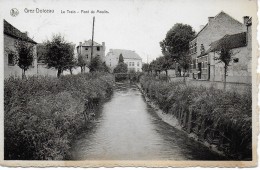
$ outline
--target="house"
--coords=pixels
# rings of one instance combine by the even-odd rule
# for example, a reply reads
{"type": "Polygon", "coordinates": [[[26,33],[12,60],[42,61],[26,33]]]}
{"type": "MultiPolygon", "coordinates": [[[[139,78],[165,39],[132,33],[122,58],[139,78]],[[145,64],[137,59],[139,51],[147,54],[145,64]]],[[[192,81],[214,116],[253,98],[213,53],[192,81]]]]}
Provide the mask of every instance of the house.
{"type": "Polygon", "coordinates": [[[228,34],[223,37],[215,42],[211,43],[210,47],[206,53],[206,55],[211,56],[210,59],[211,59],[210,64],[213,68],[209,75],[209,80],[212,81],[223,81],[224,79],[224,64],[219,62],[218,60],[214,60],[214,58],[217,58],[221,49],[224,48],[230,51],[232,55],[232,59],[230,63],[229,63],[227,75],[226,80],[228,82],[242,83],[251,84],[251,77],[252,77],[251,73],[252,51],[252,30],[251,28],[252,24],[252,20],[253,19],[248,17],[246,22],[245,23],[247,27],[247,31],[241,33],[229,35],[228,34]]]}
{"type": "Polygon", "coordinates": [[[124,59],[124,63],[126,63],[128,67],[128,71],[133,70],[137,72],[141,72],[142,70],[142,59],[136,52],[131,50],[117,49],[110,49],[105,58],[105,62],[108,67],[113,71],[113,70],[117,65],[119,60],[119,56],[121,53],[124,59]]]}
{"type": "Polygon", "coordinates": [[[222,11],[214,17],[209,17],[208,22],[198,33],[193,40],[189,43],[190,49],[189,54],[190,52],[191,61],[189,75],[190,78],[195,79],[207,80],[216,81],[221,81],[222,79],[213,78],[211,74],[216,74],[213,72],[217,72],[220,70],[215,70],[215,65],[214,56],[210,53],[206,53],[210,48],[212,43],[222,38],[227,35],[239,34],[247,31],[247,26],[246,24],[248,20],[247,16],[243,17],[244,23],[241,23],[224,12],[222,11]]]}
{"type": "MultiPolygon", "coordinates": [[[[81,55],[82,55],[86,62],[89,63],[91,60],[91,52],[92,44],[92,40],[88,40],[88,41],[83,42],[85,43],[80,42],[78,46],[76,47],[78,56],[81,55]]],[[[105,53],[105,42],[102,42],[102,45],[97,43],[93,41],[93,58],[98,56],[99,57],[100,57],[102,61],[104,61],[105,53]]]]}
{"type": "Polygon", "coordinates": [[[19,41],[23,41],[32,45],[33,45],[33,51],[34,59],[30,67],[26,72],[26,75],[36,75],[37,73],[37,64],[36,45],[37,43],[29,37],[27,32],[22,32],[9,23],[5,20],[4,21],[4,77],[7,78],[11,76],[17,77],[21,77],[22,75],[22,70],[17,64],[16,57],[17,59],[17,51],[15,47],[15,44],[19,41]]]}

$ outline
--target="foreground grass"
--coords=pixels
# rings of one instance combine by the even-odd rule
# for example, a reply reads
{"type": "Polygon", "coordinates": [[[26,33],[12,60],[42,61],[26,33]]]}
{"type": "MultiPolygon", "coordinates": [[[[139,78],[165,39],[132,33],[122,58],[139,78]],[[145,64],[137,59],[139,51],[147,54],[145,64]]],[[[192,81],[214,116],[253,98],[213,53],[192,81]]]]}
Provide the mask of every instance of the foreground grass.
{"type": "Polygon", "coordinates": [[[203,87],[187,86],[182,83],[168,83],[158,80],[151,76],[143,76],[140,81],[142,87],[149,97],[158,104],[158,105],[165,113],[174,115],[178,120],[180,125],[189,133],[195,134],[201,141],[209,143],[211,146],[215,146],[231,159],[242,160],[250,160],[252,157],[252,103],[251,90],[242,95],[234,92],[226,92],[213,88],[207,89],[203,87]]]}
{"type": "Polygon", "coordinates": [[[70,155],[69,151],[73,135],[85,124],[90,112],[89,113],[86,107],[93,105],[90,101],[99,101],[106,98],[112,93],[114,81],[113,76],[103,73],[95,73],[91,74],[70,75],[61,77],[60,79],[47,77],[31,77],[25,80],[10,78],[5,80],[4,85],[4,155],[5,159],[20,160],[49,160],[60,160],[65,159],[70,155]]]}

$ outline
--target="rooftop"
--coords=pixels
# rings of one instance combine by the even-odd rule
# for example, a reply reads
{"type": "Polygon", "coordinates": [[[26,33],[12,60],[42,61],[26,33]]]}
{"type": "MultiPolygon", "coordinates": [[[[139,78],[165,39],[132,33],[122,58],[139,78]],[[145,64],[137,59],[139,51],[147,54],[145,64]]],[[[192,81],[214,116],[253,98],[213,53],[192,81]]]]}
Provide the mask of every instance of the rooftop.
{"type": "MultiPolygon", "coordinates": [[[[92,41],[90,38],[89,40],[84,42],[83,44],[82,42],[82,46],[92,46],[92,41]]],[[[93,42],[93,46],[102,46],[102,45],[94,41],[93,42]]]]}
{"type": "Polygon", "coordinates": [[[38,44],[36,42],[29,37],[28,38],[27,33],[24,33],[19,30],[5,20],[4,21],[4,34],[5,34],[12,37],[16,39],[19,39],[25,41],[30,42],[34,44],[38,44]]]}
{"type": "Polygon", "coordinates": [[[232,49],[246,46],[247,45],[246,38],[246,32],[243,32],[241,33],[229,35],[228,34],[223,37],[220,39],[212,43],[211,43],[210,47],[211,46],[207,51],[206,53],[217,51],[219,51],[223,46],[228,49],[232,49]]]}
{"type": "MultiPolygon", "coordinates": [[[[214,20],[220,16],[226,16],[232,19],[236,22],[240,24],[242,24],[242,23],[232,17],[224,12],[225,11],[222,11],[215,16],[216,17],[212,17],[211,16],[212,20],[214,20]]],[[[206,28],[207,28],[209,21],[196,35],[194,39],[206,28]]]]}
{"type": "Polygon", "coordinates": [[[120,56],[118,55],[122,54],[124,59],[133,59],[142,60],[142,59],[135,51],[122,49],[110,49],[109,53],[111,53],[116,56],[120,56]]]}

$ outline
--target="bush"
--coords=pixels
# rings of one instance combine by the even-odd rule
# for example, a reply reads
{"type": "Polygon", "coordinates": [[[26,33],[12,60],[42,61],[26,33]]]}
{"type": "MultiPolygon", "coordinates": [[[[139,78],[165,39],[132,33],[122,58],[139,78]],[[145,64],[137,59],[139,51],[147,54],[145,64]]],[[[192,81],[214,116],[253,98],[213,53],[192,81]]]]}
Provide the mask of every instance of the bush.
{"type": "Polygon", "coordinates": [[[93,73],[89,74],[72,75],[62,76],[60,79],[47,77],[32,77],[23,80],[21,79],[10,78],[5,80],[4,85],[4,108],[5,112],[4,119],[4,153],[5,159],[20,160],[60,160],[64,159],[70,155],[69,151],[72,139],[75,134],[86,123],[84,118],[85,104],[93,98],[100,100],[104,99],[112,93],[114,79],[112,75],[103,73],[93,73]]]}
{"type": "Polygon", "coordinates": [[[212,88],[208,89],[203,87],[187,86],[181,82],[176,83],[173,82],[169,83],[156,79],[152,76],[142,76],[140,82],[142,87],[149,97],[154,100],[165,113],[172,114],[178,119],[184,130],[188,130],[187,124],[188,120],[187,115],[191,114],[189,109],[192,110],[191,132],[195,133],[202,140],[209,142],[209,143],[218,145],[218,148],[231,158],[240,159],[252,159],[252,101],[251,90],[243,94],[239,94],[235,92],[225,92],[222,90],[212,88]]]}

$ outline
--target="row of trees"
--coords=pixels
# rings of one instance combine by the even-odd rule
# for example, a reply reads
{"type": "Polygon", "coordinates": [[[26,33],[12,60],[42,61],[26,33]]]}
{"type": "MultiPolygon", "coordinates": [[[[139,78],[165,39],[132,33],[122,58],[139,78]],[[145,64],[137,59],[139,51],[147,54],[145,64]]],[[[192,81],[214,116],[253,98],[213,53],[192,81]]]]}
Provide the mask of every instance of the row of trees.
{"type": "MultiPolygon", "coordinates": [[[[79,55],[77,60],[74,55],[74,50],[75,46],[71,43],[67,42],[64,37],[58,34],[53,36],[51,40],[48,40],[43,43],[43,49],[45,49],[41,51],[41,60],[46,64],[47,68],[57,69],[57,77],[61,77],[60,76],[64,70],[69,70],[72,75],[72,69],[77,67],[81,67],[81,72],[85,72],[85,67],[87,66],[91,72],[96,71],[101,71],[108,72],[109,69],[104,62],[103,63],[100,57],[95,57],[89,62],[86,61],[82,55],[79,55]]],[[[17,53],[16,58],[18,65],[22,70],[22,77],[25,78],[25,73],[31,66],[34,59],[33,50],[33,45],[22,40],[18,40],[15,46],[17,53]]]]}
{"type": "MultiPolygon", "coordinates": [[[[167,78],[168,76],[168,69],[177,69],[178,71],[182,70],[184,74],[183,75],[185,81],[186,74],[189,68],[191,62],[191,58],[189,54],[189,42],[195,38],[195,32],[190,25],[177,23],[167,32],[165,39],[160,42],[160,46],[162,51],[163,56],[159,57],[154,60],[149,64],[143,64],[142,70],[149,73],[153,71],[157,74],[158,72],[165,71],[167,78]]],[[[229,65],[233,58],[234,54],[231,48],[229,48],[231,42],[226,40],[222,40],[219,48],[214,51],[219,55],[213,59],[220,63],[223,63],[224,71],[224,89],[226,85],[226,78],[228,70],[229,65]]]]}
{"type": "Polygon", "coordinates": [[[156,73],[160,73],[161,71],[165,71],[167,78],[168,76],[168,70],[171,69],[175,69],[177,65],[179,67],[183,70],[184,74],[183,76],[185,77],[185,74],[189,67],[190,62],[189,49],[189,41],[191,41],[195,36],[195,31],[193,31],[192,27],[188,25],[179,23],[176,23],[167,33],[165,39],[164,39],[160,42],[160,46],[162,51],[163,56],[158,57],[149,64],[143,64],[142,70],[149,73],[150,72],[154,71],[156,73]]]}

